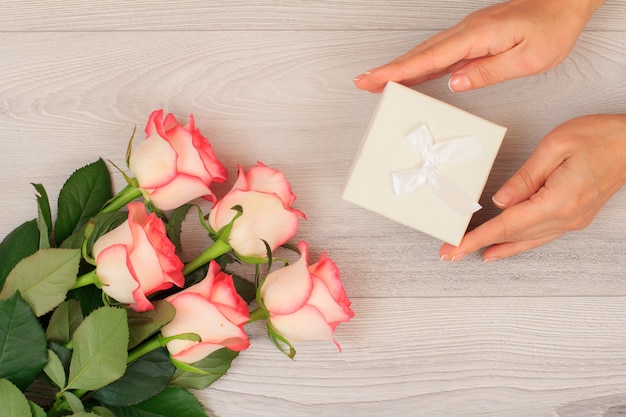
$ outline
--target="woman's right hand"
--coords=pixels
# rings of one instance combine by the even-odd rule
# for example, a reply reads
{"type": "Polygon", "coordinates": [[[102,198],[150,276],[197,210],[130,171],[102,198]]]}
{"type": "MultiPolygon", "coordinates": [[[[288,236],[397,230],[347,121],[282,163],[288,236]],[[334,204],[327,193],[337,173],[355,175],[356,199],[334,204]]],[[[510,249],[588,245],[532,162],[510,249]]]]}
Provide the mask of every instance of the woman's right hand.
{"type": "Polygon", "coordinates": [[[512,0],[482,9],[470,14],[455,26],[436,35],[389,63],[358,76],[354,81],[358,88],[372,92],[381,92],[388,80],[407,85],[413,85],[451,73],[449,84],[451,91],[459,92],[484,87],[501,81],[545,72],[555,67],[569,54],[582,30],[596,9],[602,4],[604,0],[512,0]]]}

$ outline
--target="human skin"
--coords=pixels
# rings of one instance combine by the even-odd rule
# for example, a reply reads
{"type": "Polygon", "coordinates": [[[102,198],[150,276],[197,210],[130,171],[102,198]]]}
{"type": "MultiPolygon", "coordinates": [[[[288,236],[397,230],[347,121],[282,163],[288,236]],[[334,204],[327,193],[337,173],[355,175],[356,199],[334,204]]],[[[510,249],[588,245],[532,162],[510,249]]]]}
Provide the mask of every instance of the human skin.
{"type": "MultiPolygon", "coordinates": [[[[502,213],[467,233],[458,247],[443,243],[438,254],[442,260],[459,261],[467,255],[485,247],[482,259],[488,262],[508,257],[541,245],[569,231],[579,230],[587,226],[604,205],[626,182],[626,114],[584,116],[568,121],[557,127],[542,140],[526,163],[493,196],[494,204],[503,209],[502,213]]],[[[389,63],[360,75],[354,81],[357,88],[379,93],[389,79],[407,85],[414,85],[450,73],[449,88],[456,92],[472,90],[514,78],[545,72],[555,67],[568,55],[585,25],[593,13],[603,2],[598,0],[513,0],[474,12],[453,27],[436,35],[389,63]]]]}

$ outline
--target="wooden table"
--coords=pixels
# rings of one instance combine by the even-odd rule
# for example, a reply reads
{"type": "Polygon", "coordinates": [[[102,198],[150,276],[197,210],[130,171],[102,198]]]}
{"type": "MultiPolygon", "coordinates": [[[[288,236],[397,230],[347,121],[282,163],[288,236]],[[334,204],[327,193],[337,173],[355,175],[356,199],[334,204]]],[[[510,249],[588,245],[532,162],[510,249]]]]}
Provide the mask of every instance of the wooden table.
{"type": "MultiPolygon", "coordinates": [[[[340,200],[342,188],[378,97],[355,89],[353,77],[398,55],[492,1],[294,1],[133,1],[25,0],[0,3],[0,237],[37,213],[31,182],[43,182],[56,205],[56,194],[71,171],[101,156],[123,166],[126,143],[135,124],[141,131],[150,112],[161,107],[185,121],[192,112],[200,129],[211,141],[234,179],[237,162],[249,167],[258,160],[285,172],[298,198],[296,206],[309,215],[296,236],[309,242],[314,258],[324,250],[337,262],[357,317],[336,332],[343,354],[327,343],[300,343],[295,362],[281,355],[268,341],[261,326],[249,326],[253,346],[242,354],[226,376],[198,395],[213,416],[614,416],[626,413],[626,193],[618,192],[587,230],[569,234],[538,249],[504,261],[484,265],[477,253],[454,265],[438,261],[439,241],[340,200]]],[[[464,94],[451,94],[444,78],[421,85],[419,90],[509,128],[481,202],[485,208],[474,216],[472,227],[497,214],[489,198],[517,168],[549,130],[572,117],[592,113],[626,111],[626,0],[609,1],[595,14],[572,53],[559,67],[547,73],[464,94]]],[[[200,237],[190,251],[203,245],[200,237]]],[[[123,182],[116,175],[116,190],[123,182]]]]}

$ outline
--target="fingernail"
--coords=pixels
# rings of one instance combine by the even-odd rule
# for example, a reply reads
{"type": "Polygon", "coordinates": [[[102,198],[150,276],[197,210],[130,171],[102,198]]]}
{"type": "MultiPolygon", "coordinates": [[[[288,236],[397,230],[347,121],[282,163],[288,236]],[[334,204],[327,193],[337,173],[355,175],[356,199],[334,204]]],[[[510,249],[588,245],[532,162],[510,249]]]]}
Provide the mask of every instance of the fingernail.
{"type": "Polygon", "coordinates": [[[450,260],[452,262],[457,262],[463,259],[466,255],[467,254],[460,253],[462,254],[457,254],[452,256],[450,260]]]}
{"type": "Polygon", "coordinates": [[[502,207],[506,207],[513,201],[515,196],[514,191],[510,186],[504,186],[493,195],[492,200],[496,206],[502,207]]]}
{"type": "Polygon", "coordinates": [[[464,74],[459,74],[451,77],[448,81],[448,85],[449,89],[453,92],[461,92],[466,91],[471,89],[471,82],[468,76],[464,74]]]}
{"type": "Polygon", "coordinates": [[[449,260],[449,256],[448,253],[444,253],[440,258],[441,261],[444,262],[448,261],[449,260]]]}
{"type": "Polygon", "coordinates": [[[499,260],[501,258],[492,257],[491,258],[487,258],[483,259],[483,262],[486,263],[491,263],[499,260]]]}
{"type": "Polygon", "coordinates": [[[354,82],[358,82],[363,78],[367,76],[372,74],[372,72],[376,69],[372,69],[367,71],[362,74],[359,75],[353,79],[354,82]]]}

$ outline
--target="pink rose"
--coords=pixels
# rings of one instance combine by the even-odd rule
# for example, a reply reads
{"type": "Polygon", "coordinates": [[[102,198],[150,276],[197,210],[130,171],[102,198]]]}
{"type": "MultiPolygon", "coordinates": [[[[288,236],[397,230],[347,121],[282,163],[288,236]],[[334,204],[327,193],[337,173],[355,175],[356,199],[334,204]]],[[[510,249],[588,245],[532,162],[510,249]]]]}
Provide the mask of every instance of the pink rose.
{"type": "Polygon", "coordinates": [[[231,191],[215,204],[209,215],[209,226],[217,231],[231,222],[236,213],[231,208],[239,204],[243,209],[243,215],[235,220],[230,234],[228,243],[236,253],[245,256],[265,258],[267,250],[262,240],[267,242],[272,250],[287,242],[296,232],[300,217],[305,218],[304,213],[290,207],[297,197],[291,192],[291,188],[283,173],[258,162],[256,166],[252,167],[246,174],[240,165],[238,177],[231,191]]]}
{"type": "Polygon", "coordinates": [[[332,260],[323,254],[318,262],[308,266],[308,245],[304,241],[297,244],[301,256],[299,260],[269,274],[261,285],[260,293],[264,307],[269,311],[269,322],[278,333],[290,342],[294,342],[310,340],[332,340],[340,350],[339,344],[335,341],[333,335],[336,328],[340,323],[349,321],[354,315],[350,307],[351,303],[347,296],[340,279],[339,270],[332,260]]]}
{"type": "Polygon", "coordinates": [[[108,295],[119,302],[127,304],[134,310],[139,312],[154,309],[153,305],[148,301],[147,296],[154,292],[176,286],[181,287],[185,284],[182,272],[183,264],[175,253],[175,247],[167,237],[164,224],[154,213],[148,215],[143,204],[135,202],[128,204],[128,220],[119,226],[100,237],[94,244],[93,253],[97,265],[95,273],[103,285],[102,290],[108,295]]]}
{"type": "Polygon", "coordinates": [[[221,271],[219,266],[215,261],[211,261],[207,275],[202,281],[165,299],[176,308],[176,314],[173,320],[160,330],[164,338],[185,333],[196,333],[202,338],[201,342],[181,340],[174,340],[167,343],[167,348],[173,357],[181,362],[192,363],[199,361],[213,352],[224,347],[237,351],[245,350],[249,345],[248,337],[242,328],[249,319],[247,304],[236,291],[234,287],[232,276],[221,271]]]}
{"type": "Polygon", "coordinates": [[[157,110],[151,114],[145,130],[147,137],[131,154],[129,162],[130,170],[137,180],[139,187],[158,209],[165,210],[174,209],[198,197],[202,197],[215,203],[215,197],[210,188],[212,182],[222,182],[226,180],[227,172],[223,165],[217,159],[210,143],[194,126],[194,118],[191,114],[188,126],[181,126],[170,112],[163,121],[163,110],[157,110]]]}

